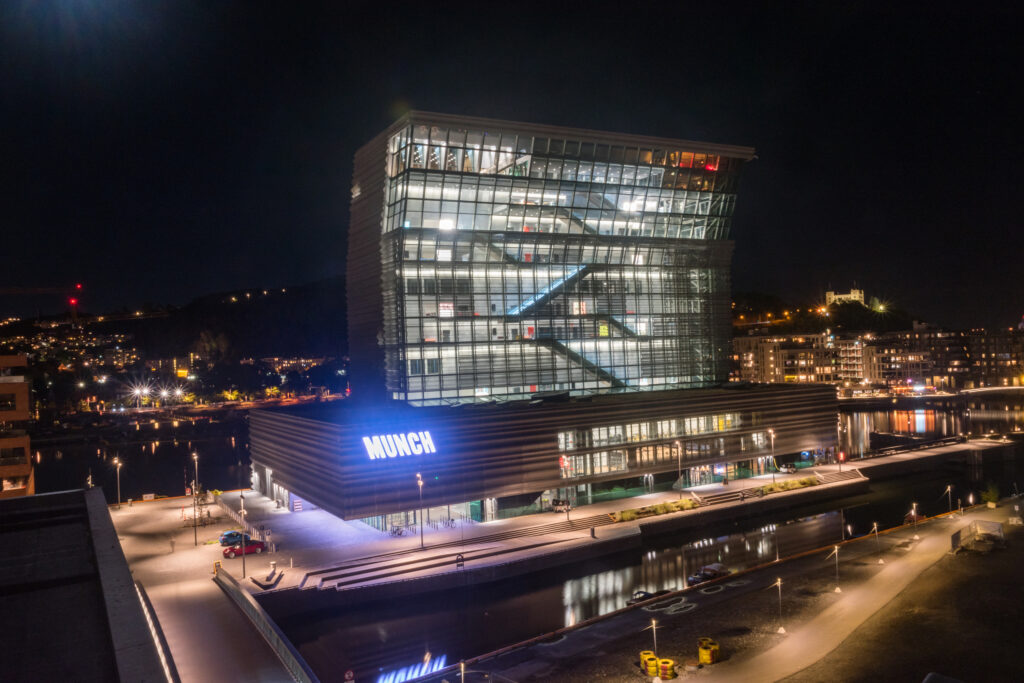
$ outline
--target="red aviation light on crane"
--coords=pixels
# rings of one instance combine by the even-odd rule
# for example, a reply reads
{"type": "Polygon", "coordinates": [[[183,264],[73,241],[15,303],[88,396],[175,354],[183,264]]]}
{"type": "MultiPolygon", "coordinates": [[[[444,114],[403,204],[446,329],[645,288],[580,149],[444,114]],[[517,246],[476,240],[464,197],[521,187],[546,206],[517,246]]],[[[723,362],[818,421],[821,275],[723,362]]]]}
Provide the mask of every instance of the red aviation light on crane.
{"type": "Polygon", "coordinates": [[[75,285],[75,289],[79,291],[80,291],[84,288],[83,287],[81,283],[76,283],[75,285]]]}
{"type": "Polygon", "coordinates": [[[71,306],[77,306],[78,304],[78,299],[73,297],[68,299],[68,301],[71,306]]]}

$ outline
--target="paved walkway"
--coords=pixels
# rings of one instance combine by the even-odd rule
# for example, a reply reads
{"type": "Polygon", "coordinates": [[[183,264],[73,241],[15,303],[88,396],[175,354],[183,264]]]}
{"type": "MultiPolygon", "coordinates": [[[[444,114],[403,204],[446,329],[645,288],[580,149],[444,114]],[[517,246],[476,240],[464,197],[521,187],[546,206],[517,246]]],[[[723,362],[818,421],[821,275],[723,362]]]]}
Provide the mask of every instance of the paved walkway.
{"type": "MultiPolygon", "coordinates": [[[[211,681],[249,681],[272,682],[292,680],[262,637],[244,615],[212,580],[213,563],[219,559],[225,562],[216,539],[224,525],[218,524],[197,528],[198,546],[194,544],[192,527],[183,526],[182,509],[191,499],[164,499],[157,501],[122,505],[121,509],[111,508],[110,512],[133,577],[145,586],[166,638],[182,683],[207,683],[211,681]]],[[[211,505],[211,513],[215,516],[218,512],[211,505]]]]}

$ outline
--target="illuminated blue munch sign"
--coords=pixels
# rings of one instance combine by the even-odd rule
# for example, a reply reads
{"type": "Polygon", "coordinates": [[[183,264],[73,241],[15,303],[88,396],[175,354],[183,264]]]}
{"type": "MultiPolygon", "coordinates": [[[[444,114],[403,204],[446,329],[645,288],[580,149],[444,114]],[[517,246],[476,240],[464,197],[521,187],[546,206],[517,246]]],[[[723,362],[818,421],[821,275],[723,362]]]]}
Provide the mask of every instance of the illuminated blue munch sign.
{"type": "Polygon", "coordinates": [[[429,431],[416,431],[407,433],[385,434],[361,437],[370,460],[391,458],[406,456],[436,453],[437,451],[429,431]]]}

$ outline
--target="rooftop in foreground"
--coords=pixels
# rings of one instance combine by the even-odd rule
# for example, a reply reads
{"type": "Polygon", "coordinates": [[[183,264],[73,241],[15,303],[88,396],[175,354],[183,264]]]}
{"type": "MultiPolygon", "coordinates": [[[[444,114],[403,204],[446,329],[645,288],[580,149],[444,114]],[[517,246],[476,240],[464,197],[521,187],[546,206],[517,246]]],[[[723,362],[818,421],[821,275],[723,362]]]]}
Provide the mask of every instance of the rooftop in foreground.
{"type": "Polygon", "coordinates": [[[1,677],[5,680],[144,681],[167,680],[100,489],[37,495],[0,501],[0,600],[4,637],[4,659],[1,677]]]}

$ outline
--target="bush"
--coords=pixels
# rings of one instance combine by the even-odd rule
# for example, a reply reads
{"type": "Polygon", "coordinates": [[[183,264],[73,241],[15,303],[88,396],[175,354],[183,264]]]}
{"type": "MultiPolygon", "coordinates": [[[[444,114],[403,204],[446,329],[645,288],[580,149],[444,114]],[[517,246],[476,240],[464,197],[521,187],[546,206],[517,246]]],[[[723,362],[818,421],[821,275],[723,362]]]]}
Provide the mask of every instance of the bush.
{"type": "Polygon", "coordinates": [[[633,521],[647,517],[694,509],[699,508],[699,503],[691,498],[688,498],[676,501],[670,501],[654,505],[637,508],[629,509],[613,513],[613,517],[619,522],[633,521]]]}
{"type": "Polygon", "coordinates": [[[791,490],[817,485],[817,480],[813,477],[806,477],[798,480],[790,480],[778,482],[760,487],[762,495],[791,490]]]}
{"type": "Polygon", "coordinates": [[[989,503],[997,503],[1000,498],[1000,493],[998,485],[994,482],[989,482],[986,490],[982,492],[981,497],[984,502],[989,503]]]}

